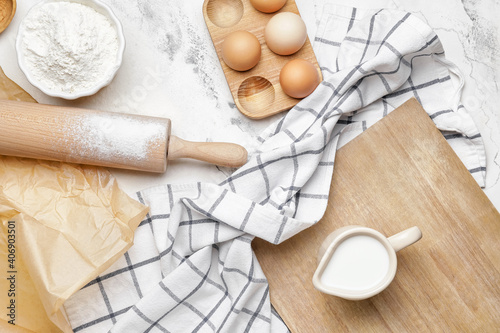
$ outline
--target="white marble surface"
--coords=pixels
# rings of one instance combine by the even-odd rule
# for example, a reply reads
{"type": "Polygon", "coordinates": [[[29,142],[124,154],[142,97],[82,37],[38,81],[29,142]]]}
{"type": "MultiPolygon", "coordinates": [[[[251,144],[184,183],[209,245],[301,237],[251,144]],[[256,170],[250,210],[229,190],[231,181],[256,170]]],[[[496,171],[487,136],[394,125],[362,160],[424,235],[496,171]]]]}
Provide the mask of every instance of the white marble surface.
{"type": "MultiPolygon", "coordinates": [[[[67,105],[167,117],[173,121],[173,134],[190,140],[205,141],[229,141],[243,144],[251,151],[256,145],[255,137],[280,115],[257,121],[249,119],[239,113],[234,104],[204,22],[201,8],[203,0],[177,0],[163,1],[141,0],[132,1],[116,0],[102,0],[109,4],[122,22],[127,43],[123,64],[112,84],[93,96],[71,102],[49,97],[30,85],[18,66],[14,47],[17,29],[22,19],[36,0],[18,1],[17,12],[12,23],[0,36],[0,65],[8,76],[19,84],[41,103],[67,105]]],[[[500,211],[500,96],[499,88],[500,72],[500,23],[497,17],[500,12],[500,3],[496,0],[423,0],[419,1],[405,0],[295,0],[308,28],[309,37],[313,41],[324,3],[328,2],[363,8],[394,8],[412,12],[418,15],[436,31],[444,46],[447,57],[459,67],[465,77],[465,87],[462,101],[471,113],[483,137],[487,153],[487,175],[485,192],[496,207],[500,211]]],[[[130,194],[147,187],[167,183],[179,183],[199,180],[217,182],[225,178],[230,170],[194,161],[184,161],[170,162],[167,173],[158,175],[116,170],[111,171],[117,178],[121,187],[130,194]]]]}

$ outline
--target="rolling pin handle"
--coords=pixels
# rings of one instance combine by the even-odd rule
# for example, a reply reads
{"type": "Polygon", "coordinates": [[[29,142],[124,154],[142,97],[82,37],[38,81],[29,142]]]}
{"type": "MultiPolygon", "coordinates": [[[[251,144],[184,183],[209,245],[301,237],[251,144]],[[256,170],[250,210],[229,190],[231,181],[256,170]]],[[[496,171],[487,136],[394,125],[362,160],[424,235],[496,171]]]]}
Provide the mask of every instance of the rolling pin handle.
{"type": "Polygon", "coordinates": [[[167,159],[172,160],[180,158],[190,158],[203,161],[220,166],[235,168],[240,167],[247,162],[247,150],[243,147],[237,144],[232,143],[214,142],[192,142],[181,139],[171,134],[169,140],[167,154],[167,159]]]}

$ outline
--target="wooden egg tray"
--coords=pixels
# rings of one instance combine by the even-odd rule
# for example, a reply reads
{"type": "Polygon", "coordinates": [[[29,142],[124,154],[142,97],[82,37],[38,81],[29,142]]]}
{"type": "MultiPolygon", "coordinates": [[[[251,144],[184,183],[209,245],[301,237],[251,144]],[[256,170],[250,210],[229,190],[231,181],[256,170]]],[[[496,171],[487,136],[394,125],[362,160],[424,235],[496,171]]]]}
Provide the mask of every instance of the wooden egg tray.
{"type": "Polygon", "coordinates": [[[301,58],[309,61],[315,65],[322,81],[322,75],[310,42],[308,37],[302,48],[294,54],[286,56],[277,55],[267,47],[264,37],[264,32],[267,22],[276,14],[282,12],[292,12],[300,16],[295,0],[288,0],[284,7],[277,12],[268,14],[257,11],[251,4],[249,0],[205,0],[203,6],[203,15],[228,84],[236,105],[240,112],[249,117],[255,119],[265,118],[291,108],[300,101],[285,94],[282,89],[279,82],[279,75],[282,68],[289,61],[297,58],[301,58]],[[240,30],[245,30],[254,34],[258,39],[261,45],[261,59],[255,67],[247,71],[241,72],[236,71],[227,66],[222,59],[221,50],[222,43],[228,34],[240,30]]]}

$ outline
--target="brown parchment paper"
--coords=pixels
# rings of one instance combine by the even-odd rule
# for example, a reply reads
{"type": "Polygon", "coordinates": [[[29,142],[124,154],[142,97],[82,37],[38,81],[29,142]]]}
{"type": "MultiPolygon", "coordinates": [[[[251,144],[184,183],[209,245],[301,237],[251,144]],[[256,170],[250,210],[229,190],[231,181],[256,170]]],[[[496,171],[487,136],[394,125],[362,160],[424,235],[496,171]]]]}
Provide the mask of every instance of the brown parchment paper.
{"type": "MultiPolygon", "coordinates": [[[[0,252],[0,272],[5,278],[0,279],[0,330],[17,328],[19,332],[72,332],[62,306],[66,299],[107,268],[132,245],[135,230],[148,211],[147,207],[132,199],[120,190],[114,178],[106,169],[89,166],[79,166],[55,162],[0,156],[0,219],[1,223],[0,252]],[[8,324],[10,311],[7,307],[11,304],[13,298],[15,303],[15,327],[8,324]],[[14,244],[15,250],[14,267],[9,259],[9,244],[14,244]],[[15,275],[15,297],[10,293],[12,280],[7,279],[15,275]]],[[[7,78],[0,67],[0,98],[37,102],[16,84],[7,78]]]]}

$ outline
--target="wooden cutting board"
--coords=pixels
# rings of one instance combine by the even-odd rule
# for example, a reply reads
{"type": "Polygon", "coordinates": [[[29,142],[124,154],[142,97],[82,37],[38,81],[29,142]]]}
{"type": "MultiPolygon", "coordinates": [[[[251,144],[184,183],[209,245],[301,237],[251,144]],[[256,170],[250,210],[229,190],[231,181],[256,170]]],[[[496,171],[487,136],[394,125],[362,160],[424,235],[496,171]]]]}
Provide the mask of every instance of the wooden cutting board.
{"type": "Polygon", "coordinates": [[[319,223],[277,246],[258,239],[252,243],[257,257],[269,281],[271,302],[292,332],[428,332],[499,332],[500,325],[500,215],[477,184],[419,104],[413,99],[404,104],[337,152],[327,212],[319,223]],[[388,236],[415,225],[422,230],[423,238],[415,244],[398,252],[398,271],[392,284],[379,295],[364,301],[348,301],[321,293],[313,288],[312,277],[316,267],[317,251],[324,238],[335,229],[349,224],[358,224],[374,228],[388,236]]]}

